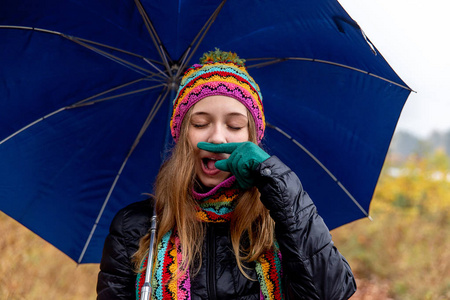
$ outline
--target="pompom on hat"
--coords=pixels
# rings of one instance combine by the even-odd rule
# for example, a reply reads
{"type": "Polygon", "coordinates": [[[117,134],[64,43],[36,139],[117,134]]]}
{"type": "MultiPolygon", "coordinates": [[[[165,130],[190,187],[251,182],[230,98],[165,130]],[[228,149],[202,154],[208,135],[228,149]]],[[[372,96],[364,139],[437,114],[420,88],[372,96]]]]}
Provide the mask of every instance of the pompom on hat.
{"type": "Polygon", "coordinates": [[[250,112],[255,122],[257,134],[257,141],[260,142],[264,135],[265,125],[265,120],[262,102],[262,98],[259,87],[254,80],[248,73],[244,64],[245,60],[239,58],[236,53],[228,52],[224,52],[216,48],[216,50],[205,53],[200,60],[200,64],[195,64],[186,71],[181,81],[180,87],[174,100],[173,111],[170,125],[171,133],[176,143],[178,141],[182,122],[186,114],[190,108],[205,97],[219,95],[231,97],[241,102],[250,112]]]}

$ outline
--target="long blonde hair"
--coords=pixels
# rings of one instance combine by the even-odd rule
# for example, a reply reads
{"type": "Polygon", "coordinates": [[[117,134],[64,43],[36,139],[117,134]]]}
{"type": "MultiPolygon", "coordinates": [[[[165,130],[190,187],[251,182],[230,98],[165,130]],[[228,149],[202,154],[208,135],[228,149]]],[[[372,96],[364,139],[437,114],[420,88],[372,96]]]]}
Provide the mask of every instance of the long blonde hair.
{"type": "MultiPolygon", "coordinates": [[[[155,206],[158,223],[156,245],[161,241],[163,236],[171,229],[176,227],[182,248],[182,255],[183,259],[180,272],[184,271],[189,266],[195,275],[201,265],[202,249],[205,231],[204,225],[196,216],[196,204],[190,192],[195,184],[195,176],[193,147],[189,142],[187,136],[190,119],[190,113],[188,113],[183,120],[180,137],[172,151],[172,155],[162,166],[158,174],[155,184],[155,206]],[[197,269],[194,269],[194,261],[197,269]]],[[[230,222],[230,230],[231,240],[238,267],[244,275],[248,277],[244,269],[243,262],[251,262],[256,260],[265,252],[273,246],[274,238],[274,222],[271,218],[268,211],[260,201],[260,194],[256,187],[252,187],[241,194],[230,222]],[[241,242],[248,237],[247,248],[243,247],[241,242]]],[[[150,238],[149,233],[141,239],[138,250],[132,258],[137,271],[148,253],[150,238]]],[[[249,122],[249,140],[256,142],[256,129],[252,116],[248,112],[249,122]]]]}

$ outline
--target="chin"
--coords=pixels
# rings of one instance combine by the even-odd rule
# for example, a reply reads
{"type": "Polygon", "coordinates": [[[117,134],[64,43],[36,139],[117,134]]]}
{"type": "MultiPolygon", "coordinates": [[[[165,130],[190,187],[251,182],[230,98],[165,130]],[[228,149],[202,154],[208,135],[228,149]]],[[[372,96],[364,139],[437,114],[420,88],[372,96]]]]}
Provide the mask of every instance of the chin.
{"type": "Polygon", "coordinates": [[[201,182],[205,187],[212,188],[216,186],[222,182],[222,181],[226,179],[227,178],[219,179],[215,179],[217,178],[211,179],[205,179],[199,178],[201,182]]]}
{"type": "Polygon", "coordinates": [[[211,177],[205,176],[203,174],[197,177],[204,187],[212,188],[216,186],[229,177],[230,173],[227,173],[223,172],[223,174],[218,174],[218,176],[211,177]]]}

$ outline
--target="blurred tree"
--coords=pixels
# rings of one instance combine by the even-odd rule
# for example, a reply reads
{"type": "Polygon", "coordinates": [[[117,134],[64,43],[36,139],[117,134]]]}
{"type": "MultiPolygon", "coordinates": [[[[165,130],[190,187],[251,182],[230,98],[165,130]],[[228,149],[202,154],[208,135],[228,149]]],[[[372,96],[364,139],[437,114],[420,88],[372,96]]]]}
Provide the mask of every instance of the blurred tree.
{"type": "MultiPolygon", "coordinates": [[[[437,151],[429,152],[425,155],[413,154],[400,164],[398,160],[387,159],[377,186],[370,210],[373,222],[364,219],[342,227],[333,231],[333,238],[337,246],[347,259],[359,280],[387,288],[389,297],[396,299],[418,300],[423,299],[450,299],[450,234],[450,164],[450,159],[442,148],[437,151]],[[393,167],[396,171],[392,172],[393,167]]],[[[365,299],[357,293],[354,299],[365,299]]]]}

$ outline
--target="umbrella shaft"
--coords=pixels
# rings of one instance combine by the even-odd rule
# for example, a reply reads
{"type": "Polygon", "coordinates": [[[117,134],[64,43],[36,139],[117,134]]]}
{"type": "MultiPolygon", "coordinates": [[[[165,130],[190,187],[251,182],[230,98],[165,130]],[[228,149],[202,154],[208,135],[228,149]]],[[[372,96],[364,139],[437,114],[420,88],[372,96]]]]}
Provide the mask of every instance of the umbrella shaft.
{"type": "Polygon", "coordinates": [[[145,280],[144,284],[141,291],[141,296],[140,300],[150,300],[151,290],[151,285],[150,283],[152,274],[153,260],[153,249],[156,231],[156,216],[154,211],[151,220],[150,237],[149,250],[145,280]]]}
{"type": "Polygon", "coordinates": [[[151,287],[147,282],[146,282],[142,288],[141,293],[141,300],[148,300],[150,299],[151,287]]]}

